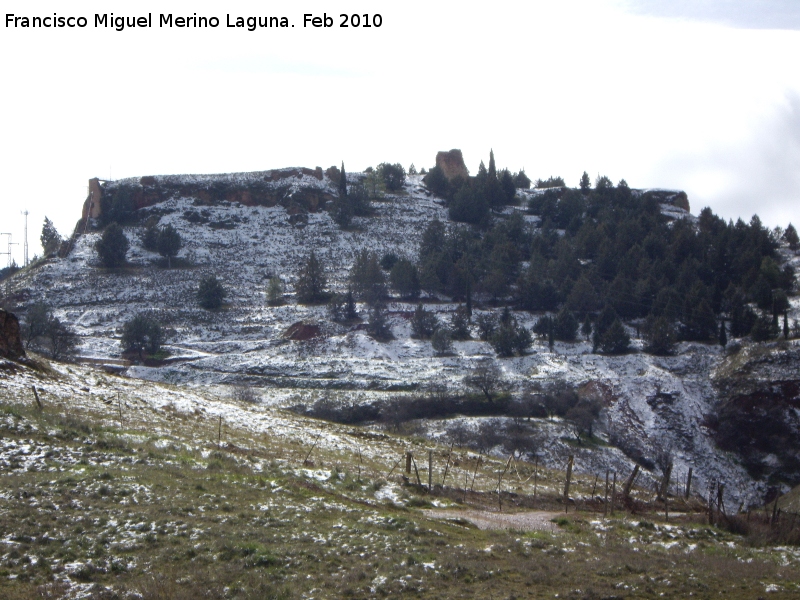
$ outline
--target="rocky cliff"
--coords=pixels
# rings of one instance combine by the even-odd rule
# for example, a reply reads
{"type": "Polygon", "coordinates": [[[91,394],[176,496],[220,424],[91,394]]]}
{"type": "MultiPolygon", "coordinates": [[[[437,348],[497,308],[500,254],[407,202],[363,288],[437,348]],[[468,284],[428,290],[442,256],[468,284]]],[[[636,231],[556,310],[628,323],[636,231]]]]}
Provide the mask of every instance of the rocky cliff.
{"type": "Polygon", "coordinates": [[[15,315],[0,308],[0,357],[13,359],[17,359],[25,356],[25,351],[21,339],[19,321],[15,315]]]}

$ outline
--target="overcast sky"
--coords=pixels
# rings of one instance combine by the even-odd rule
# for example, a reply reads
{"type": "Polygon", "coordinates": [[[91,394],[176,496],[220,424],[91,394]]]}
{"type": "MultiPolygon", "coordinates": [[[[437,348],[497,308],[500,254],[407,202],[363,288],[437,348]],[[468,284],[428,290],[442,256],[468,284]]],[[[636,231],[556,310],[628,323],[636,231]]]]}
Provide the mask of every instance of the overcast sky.
{"type": "MultiPolygon", "coordinates": [[[[493,147],[498,166],[525,170],[532,179],[558,174],[575,186],[582,172],[627,180],[632,187],[665,187],[686,189],[694,213],[707,205],[726,219],[759,215],[768,226],[800,224],[800,1],[605,0],[546,2],[393,1],[289,2],[105,2],[5,0],[0,65],[2,115],[0,232],[12,232],[14,242],[22,242],[22,210],[28,209],[30,255],[41,252],[39,236],[45,214],[67,236],[79,217],[89,177],[116,178],[154,174],[247,171],[291,166],[326,167],[343,161],[349,171],[386,161],[430,168],[438,150],[460,148],[472,173],[493,147]],[[148,12],[216,16],[222,21],[217,29],[94,29],[93,14],[113,11],[115,15],[138,16],[148,12]],[[327,13],[339,24],[339,12],[382,14],[382,27],[369,29],[303,28],[303,13],[327,13]],[[5,27],[6,15],[45,16],[88,16],[86,29],[17,29],[5,27]],[[286,16],[295,28],[250,31],[224,27],[227,16],[286,16]]],[[[22,245],[12,248],[21,263],[22,245]]]]}

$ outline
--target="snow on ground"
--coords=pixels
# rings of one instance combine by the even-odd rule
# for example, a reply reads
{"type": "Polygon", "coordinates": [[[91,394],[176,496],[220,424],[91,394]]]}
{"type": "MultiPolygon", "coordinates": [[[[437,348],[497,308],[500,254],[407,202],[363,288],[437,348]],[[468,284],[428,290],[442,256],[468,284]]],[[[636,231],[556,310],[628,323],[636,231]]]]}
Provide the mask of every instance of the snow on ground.
{"type": "MultiPolygon", "coordinates": [[[[409,177],[404,192],[373,203],[375,215],[356,219],[353,230],[342,231],[325,211],[309,214],[307,224],[292,225],[284,207],[249,207],[225,202],[212,206],[199,206],[192,197],[173,198],[144,210],[158,216],[160,225],[173,224],[185,242],[179,256],[189,266],[167,269],[156,266],[159,256],[144,249],[139,240],[141,228],[125,228],[131,243],[128,268],[113,273],[97,267],[94,246],[99,233],[82,235],[67,259],[52,259],[6,284],[6,292],[24,304],[42,299],[54,306],[59,317],[74,325],[82,339],[81,356],[122,370],[129,378],[189,386],[173,392],[118,378],[113,385],[127,386],[144,402],[162,406],[172,402],[178,410],[223,417],[242,426],[279,435],[309,435],[268,407],[286,406],[313,399],[328,390],[343,401],[372,401],[388,394],[433,382],[459,389],[465,376],[486,360],[495,361],[518,390],[534,382],[546,383],[559,379],[578,385],[596,381],[606,406],[598,429],[607,440],[612,433],[633,440],[649,459],[666,450],[674,454],[676,474],[694,468],[697,490],[704,491],[712,480],[722,479],[735,498],[753,502],[763,490],[732,457],[718,450],[701,422],[717,401],[710,375],[724,357],[716,346],[684,343],[675,357],[655,357],[637,352],[617,358],[592,354],[589,343],[556,344],[553,352],[539,339],[526,357],[497,360],[489,344],[476,340],[455,343],[453,356],[436,357],[429,342],[411,339],[409,317],[415,304],[395,300],[387,305],[394,341],[378,343],[357,327],[346,327],[329,322],[325,307],[295,305],[292,291],[300,264],[313,249],[326,264],[331,289],[345,291],[349,268],[360,249],[414,258],[424,226],[436,218],[446,222],[446,208],[422,188],[420,176],[409,177]],[[170,359],[159,367],[131,366],[121,361],[119,341],[123,322],[141,310],[155,314],[165,326],[170,359]],[[227,287],[229,307],[215,314],[198,308],[195,296],[199,279],[213,272],[227,287]],[[215,399],[229,394],[225,386],[243,383],[255,387],[263,405],[244,411],[215,399]],[[282,337],[287,328],[298,321],[321,324],[323,337],[293,342],[282,337]],[[272,275],[284,281],[287,304],[275,307],[267,304],[266,289],[272,275]],[[192,223],[186,216],[201,210],[206,223],[192,223]],[[225,221],[227,229],[209,226],[225,221]]],[[[634,463],[615,448],[586,454],[576,468],[598,473],[608,468],[628,473],[634,463]]],[[[166,183],[199,183],[222,177],[244,181],[264,174],[235,174],[224,176],[164,176],[166,183]]],[[[558,467],[571,449],[563,442],[563,430],[544,451],[545,459],[558,467]]],[[[428,304],[446,322],[454,304],[428,304]]],[[[291,185],[326,186],[324,182],[306,174],[291,185]]],[[[530,328],[539,317],[525,313],[516,313],[519,322],[530,328]]],[[[791,319],[800,317],[800,300],[793,297],[791,319]]],[[[327,441],[334,446],[347,443],[334,437],[327,441]]],[[[431,436],[442,429],[440,424],[432,423],[431,436]]],[[[800,263],[796,253],[786,259],[800,263]]],[[[69,395],[55,388],[53,394],[69,395]]]]}

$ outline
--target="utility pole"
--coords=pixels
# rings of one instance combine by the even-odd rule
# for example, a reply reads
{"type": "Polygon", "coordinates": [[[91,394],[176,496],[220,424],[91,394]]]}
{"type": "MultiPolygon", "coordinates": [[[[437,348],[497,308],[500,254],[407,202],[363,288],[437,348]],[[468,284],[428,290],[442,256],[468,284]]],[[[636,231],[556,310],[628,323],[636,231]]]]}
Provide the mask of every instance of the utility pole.
{"type": "Polygon", "coordinates": [[[28,243],[27,234],[27,226],[29,210],[25,210],[20,214],[23,214],[25,218],[24,235],[24,266],[27,267],[29,263],[28,243]]]}
{"type": "Polygon", "coordinates": [[[10,233],[0,233],[0,235],[7,235],[8,237],[8,248],[7,252],[0,252],[0,255],[6,254],[8,257],[8,265],[10,268],[11,264],[11,244],[12,234],[10,233]]]}

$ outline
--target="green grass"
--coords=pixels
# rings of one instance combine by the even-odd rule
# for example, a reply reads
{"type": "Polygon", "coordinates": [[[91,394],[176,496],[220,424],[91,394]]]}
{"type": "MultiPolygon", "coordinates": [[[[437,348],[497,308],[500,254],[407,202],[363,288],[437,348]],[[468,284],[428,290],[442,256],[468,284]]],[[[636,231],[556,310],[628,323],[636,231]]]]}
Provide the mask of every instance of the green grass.
{"type": "MultiPolygon", "coordinates": [[[[4,598],[63,597],[78,584],[95,598],[447,598],[587,598],[707,597],[756,598],[769,592],[769,598],[794,598],[800,591],[800,554],[782,548],[750,548],[741,537],[704,525],[701,514],[679,513],[665,525],[656,514],[633,518],[620,512],[605,522],[588,504],[555,519],[558,532],[482,531],[466,522],[427,519],[417,508],[431,508],[435,499],[458,506],[464,498],[461,490],[444,489],[438,499],[416,486],[401,487],[406,506],[378,502],[373,494],[382,487],[399,484],[399,471],[387,474],[408,441],[383,435],[374,438],[348,427],[363,449],[370,444],[393,444],[388,456],[359,459],[345,451],[317,448],[309,460],[332,473],[323,482],[303,474],[301,466],[309,447],[294,439],[260,436],[228,426],[218,449],[215,428],[198,415],[166,410],[157,413],[128,409],[120,426],[114,407],[65,411],[51,402],[42,414],[20,399],[0,397],[0,435],[6,450],[11,443],[32,448],[0,469],[0,594],[4,598]],[[35,470],[25,470],[26,458],[38,453],[35,470]]],[[[537,508],[563,510],[545,484],[559,487],[558,473],[541,472],[537,508]]],[[[490,475],[467,497],[470,508],[496,507],[490,475]]],[[[531,494],[530,465],[522,464],[507,488],[519,495],[519,505],[531,494]]],[[[476,464],[465,454],[452,464],[452,485],[476,464]]],[[[591,490],[592,477],[575,475],[574,490],[591,490]]],[[[480,469],[488,475],[500,467],[492,462],[480,469]]]]}

